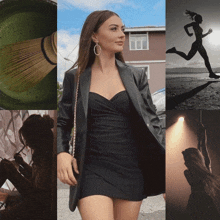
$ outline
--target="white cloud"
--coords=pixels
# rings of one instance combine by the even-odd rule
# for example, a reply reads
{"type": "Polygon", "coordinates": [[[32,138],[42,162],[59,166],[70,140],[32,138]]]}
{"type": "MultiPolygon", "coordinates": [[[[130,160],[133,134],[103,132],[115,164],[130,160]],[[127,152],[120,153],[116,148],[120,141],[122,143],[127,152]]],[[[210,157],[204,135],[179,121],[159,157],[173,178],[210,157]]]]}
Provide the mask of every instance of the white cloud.
{"type": "Polygon", "coordinates": [[[125,2],[125,0],[59,0],[58,5],[58,9],[67,9],[71,6],[91,11],[96,10],[106,9],[107,6],[111,4],[124,4],[125,2]]]}
{"type": "Polygon", "coordinates": [[[58,48],[57,46],[58,54],[58,81],[62,83],[65,71],[69,69],[77,59],[79,46],[78,46],[80,34],[71,34],[71,31],[65,30],[59,30],[58,33],[58,48]],[[73,62],[67,61],[63,58],[67,58],[73,62]]]}

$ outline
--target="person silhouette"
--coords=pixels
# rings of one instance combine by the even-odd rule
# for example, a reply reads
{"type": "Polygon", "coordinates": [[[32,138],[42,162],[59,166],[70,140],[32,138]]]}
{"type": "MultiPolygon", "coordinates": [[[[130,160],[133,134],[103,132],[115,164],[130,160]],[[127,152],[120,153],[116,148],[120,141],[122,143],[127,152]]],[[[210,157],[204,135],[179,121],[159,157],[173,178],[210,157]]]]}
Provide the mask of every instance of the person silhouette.
{"type": "Polygon", "coordinates": [[[205,61],[205,65],[209,72],[209,76],[210,78],[219,79],[220,77],[220,76],[216,75],[212,70],[206,50],[203,45],[202,42],[202,38],[203,38],[212,33],[212,29],[209,29],[207,33],[203,34],[203,30],[200,26],[200,25],[203,21],[202,16],[194,12],[188,10],[187,9],[185,13],[191,20],[195,20],[194,21],[184,26],[185,31],[189,37],[193,36],[193,33],[190,33],[188,29],[190,27],[192,27],[194,31],[196,39],[193,43],[190,50],[187,55],[184,52],[176,50],[176,47],[173,47],[167,50],[166,53],[174,53],[180,56],[186,60],[190,60],[197,52],[198,51],[204,60],[205,61]]]}
{"type": "Polygon", "coordinates": [[[191,192],[186,209],[186,210],[190,216],[191,220],[198,220],[196,219],[205,220],[213,220],[220,219],[220,206],[219,208],[220,200],[220,177],[213,174],[209,170],[206,165],[205,160],[206,155],[204,155],[196,148],[189,148],[182,152],[187,169],[183,172],[188,182],[191,187],[191,192]]]}
{"type": "Polygon", "coordinates": [[[0,162],[0,188],[2,187],[6,180],[9,180],[15,187],[20,194],[15,196],[0,191],[0,201],[2,201],[6,204],[6,208],[4,210],[0,210],[0,220],[9,220],[13,219],[20,220],[29,220],[40,219],[49,220],[53,219],[51,208],[52,197],[51,193],[52,189],[52,179],[51,175],[52,171],[52,156],[54,136],[51,129],[54,127],[54,120],[48,115],[43,116],[34,114],[28,117],[24,122],[22,126],[19,130],[19,138],[24,147],[28,146],[33,151],[32,158],[32,166],[29,166],[18,153],[14,155],[15,163],[20,166],[18,171],[13,162],[3,158],[0,162]]]}

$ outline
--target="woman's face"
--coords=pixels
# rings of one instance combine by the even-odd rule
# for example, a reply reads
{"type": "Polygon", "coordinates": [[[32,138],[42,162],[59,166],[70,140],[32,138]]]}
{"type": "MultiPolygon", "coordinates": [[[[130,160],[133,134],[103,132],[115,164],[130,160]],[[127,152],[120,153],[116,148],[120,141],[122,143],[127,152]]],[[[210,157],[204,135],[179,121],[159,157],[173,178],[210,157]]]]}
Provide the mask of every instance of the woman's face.
{"type": "Polygon", "coordinates": [[[125,38],[124,30],[124,26],[121,20],[118,16],[114,15],[113,16],[106,20],[100,27],[97,32],[98,33],[94,33],[93,38],[92,36],[94,43],[98,42],[101,47],[102,51],[102,52],[113,53],[121,52],[123,49],[125,38]]]}

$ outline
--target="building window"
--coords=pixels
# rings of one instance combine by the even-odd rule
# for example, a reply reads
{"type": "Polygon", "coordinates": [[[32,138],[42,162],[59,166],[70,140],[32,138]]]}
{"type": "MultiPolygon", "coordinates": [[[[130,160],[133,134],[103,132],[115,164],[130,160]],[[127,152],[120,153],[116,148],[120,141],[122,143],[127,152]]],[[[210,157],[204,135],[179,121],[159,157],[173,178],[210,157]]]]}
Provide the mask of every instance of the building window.
{"type": "Polygon", "coordinates": [[[129,33],[129,46],[130,50],[147,50],[149,49],[148,40],[148,33],[129,33]]]}

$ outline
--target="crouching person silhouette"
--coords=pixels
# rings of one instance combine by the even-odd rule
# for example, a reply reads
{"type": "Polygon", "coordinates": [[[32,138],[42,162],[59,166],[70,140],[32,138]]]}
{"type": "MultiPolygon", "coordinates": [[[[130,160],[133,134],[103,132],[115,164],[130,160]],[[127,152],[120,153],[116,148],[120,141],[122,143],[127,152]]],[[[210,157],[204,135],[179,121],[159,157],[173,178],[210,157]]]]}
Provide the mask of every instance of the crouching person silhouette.
{"type": "Polygon", "coordinates": [[[53,128],[53,119],[46,115],[42,117],[39,115],[32,115],[28,117],[19,131],[19,136],[21,143],[25,146],[29,146],[33,151],[32,159],[33,163],[31,167],[26,163],[18,153],[14,157],[16,162],[19,167],[19,172],[15,167],[13,162],[5,159],[0,162],[0,188],[7,179],[15,186],[19,193],[19,196],[12,196],[7,193],[0,193],[0,200],[6,203],[6,207],[5,210],[0,211],[0,219],[3,220],[28,220],[51,219],[51,191],[52,187],[51,180],[52,158],[53,144],[53,133],[51,129],[53,128]]]}

